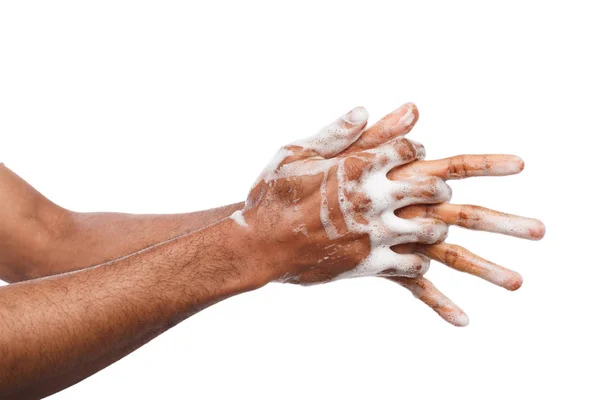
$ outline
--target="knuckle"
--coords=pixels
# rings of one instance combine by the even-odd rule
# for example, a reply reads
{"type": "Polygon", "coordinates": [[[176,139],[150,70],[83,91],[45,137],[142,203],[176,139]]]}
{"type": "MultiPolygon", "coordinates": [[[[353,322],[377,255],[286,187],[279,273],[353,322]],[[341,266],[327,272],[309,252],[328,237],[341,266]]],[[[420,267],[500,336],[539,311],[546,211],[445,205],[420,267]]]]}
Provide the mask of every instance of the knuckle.
{"type": "Polygon", "coordinates": [[[448,161],[448,176],[454,179],[464,179],[467,175],[467,165],[466,161],[465,156],[457,156],[451,157],[448,161]]]}
{"type": "Polygon", "coordinates": [[[418,150],[411,141],[405,138],[401,138],[403,139],[398,140],[394,147],[398,155],[404,160],[413,160],[417,158],[418,150]]]}
{"type": "Polygon", "coordinates": [[[419,240],[421,243],[432,244],[443,242],[446,238],[448,233],[448,226],[444,223],[440,221],[434,220],[425,224],[419,233],[419,240]]]}
{"type": "Polygon", "coordinates": [[[481,219],[481,217],[474,206],[469,205],[465,205],[460,207],[461,208],[457,211],[456,220],[456,225],[464,227],[470,227],[475,225],[479,223],[481,219]]]}
{"type": "Polygon", "coordinates": [[[365,161],[358,158],[353,157],[349,157],[344,160],[343,164],[344,170],[344,174],[347,180],[351,181],[355,181],[360,179],[365,171],[368,167],[368,165],[365,161]]]}
{"type": "Polygon", "coordinates": [[[444,251],[442,258],[443,262],[448,265],[455,265],[459,259],[460,257],[460,253],[456,247],[454,246],[448,246],[444,251]]]}
{"type": "Polygon", "coordinates": [[[470,215],[464,207],[460,209],[457,215],[457,225],[463,226],[468,223],[470,219],[470,215]]]}
{"type": "Polygon", "coordinates": [[[448,184],[442,179],[438,177],[428,177],[423,183],[423,188],[422,195],[427,198],[431,200],[431,202],[436,202],[449,201],[452,196],[452,190],[448,184]]]}
{"type": "Polygon", "coordinates": [[[415,254],[405,256],[405,261],[398,265],[386,269],[377,274],[380,276],[389,276],[413,278],[422,277],[429,269],[430,261],[427,257],[415,254]]]}
{"type": "Polygon", "coordinates": [[[360,213],[364,213],[368,211],[371,207],[371,205],[372,201],[363,193],[359,193],[354,195],[353,194],[351,202],[353,206],[354,211],[360,213]]]}
{"type": "Polygon", "coordinates": [[[434,199],[441,201],[449,201],[452,196],[452,190],[448,184],[442,179],[437,176],[432,184],[433,186],[432,190],[434,199]]]}
{"type": "Polygon", "coordinates": [[[409,265],[405,272],[405,276],[414,277],[412,278],[423,276],[429,269],[430,264],[430,260],[423,256],[417,255],[413,256],[409,265]]]}
{"type": "Polygon", "coordinates": [[[442,191],[440,199],[443,201],[450,201],[452,197],[453,193],[452,189],[446,182],[442,181],[441,183],[443,188],[442,191]]]}
{"type": "Polygon", "coordinates": [[[415,148],[416,150],[416,159],[421,160],[423,160],[424,159],[426,155],[426,151],[424,146],[420,143],[416,142],[411,142],[415,148]]]}
{"type": "Polygon", "coordinates": [[[421,260],[421,268],[419,271],[421,276],[428,272],[428,271],[430,267],[430,259],[424,256],[419,255],[419,257],[421,260]]]}

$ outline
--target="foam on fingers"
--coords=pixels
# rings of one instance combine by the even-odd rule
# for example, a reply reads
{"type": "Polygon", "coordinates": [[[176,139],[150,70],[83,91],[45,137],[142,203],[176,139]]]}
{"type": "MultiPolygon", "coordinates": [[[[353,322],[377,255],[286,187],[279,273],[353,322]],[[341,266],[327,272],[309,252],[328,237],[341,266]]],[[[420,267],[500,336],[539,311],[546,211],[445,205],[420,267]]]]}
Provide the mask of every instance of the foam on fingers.
{"type": "Polygon", "coordinates": [[[437,245],[422,246],[419,251],[423,254],[456,270],[476,276],[496,285],[512,291],[520,288],[523,282],[521,275],[516,272],[500,266],[482,258],[459,246],[445,243],[435,244],[437,245]]]}
{"type": "Polygon", "coordinates": [[[422,277],[416,278],[393,277],[389,279],[406,288],[412,293],[414,297],[420,300],[432,309],[446,321],[455,326],[460,327],[466,327],[469,323],[469,318],[466,313],[451,300],[440,291],[428,280],[422,277]]]}
{"type": "Polygon", "coordinates": [[[409,133],[412,128],[417,121],[418,117],[418,111],[415,105],[411,103],[406,103],[388,114],[380,120],[374,125],[363,132],[356,142],[352,144],[349,148],[343,151],[342,154],[347,154],[377,147],[388,141],[397,137],[402,137],[409,133]]]}
{"type": "Polygon", "coordinates": [[[404,179],[408,176],[413,175],[425,175],[436,176],[446,180],[455,180],[480,176],[506,176],[520,173],[524,167],[524,162],[520,157],[512,155],[492,154],[485,154],[483,155],[461,155],[438,160],[422,161],[413,163],[410,168],[402,169],[396,169],[390,172],[390,179],[404,179]]]}
{"type": "Polygon", "coordinates": [[[430,205],[422,204],[416,204],[396,210],[396,215],[402,218],[415,218],[419,217],[432,218],[444,222],[445,224],[459,226],[467,229],[497,233],[520,238],[532,240],[539,240],[544,237],[546,229],[544,224],[540,220],[509,214],[478,206],[443,203],[430,205]]]}
{"type": "Polygon", "coordinates": [[[368,111],[363,107],[356,107],[330,124],[321,129],[321,130],[311,137],[294,142],[289,146],[297,146],[304,150],[312,151],[323,157],[328,158],[334,156],[347,148],[357,140],[366,124],[368,119],[368,111]]]}

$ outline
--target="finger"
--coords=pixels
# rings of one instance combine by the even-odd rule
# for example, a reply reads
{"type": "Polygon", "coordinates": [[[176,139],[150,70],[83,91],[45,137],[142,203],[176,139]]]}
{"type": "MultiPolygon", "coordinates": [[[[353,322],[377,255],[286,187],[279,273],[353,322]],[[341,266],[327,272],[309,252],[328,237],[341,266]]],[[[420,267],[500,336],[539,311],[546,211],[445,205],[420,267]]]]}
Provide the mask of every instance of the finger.
{"type": "Polygon", "coordinates": [[[323,128],[316,134],[308,138],[297,141],[287,146],[286,149],[290,150],[293,154],[295,159],[316,156],[320,156],[326,158],[332,157],[341,152],[357,140],[366,124],[368,119],[368,112],[362,107],[357,107],[323,128]]]}
{"type": "Polygon", "coordinates": [[[388,114],[371,127],[364,131],[358,139],[350,146],[340,153],[343,155],[354,153],[364,150],[374,148],[394,138],[404,136],[410,131],[417,121],[419,114],[416,106],[411,103],[407,103],[388,114]]]}
{"type": "Polygon", "coordinates": [[[423,161],[416,162],[405,168],[390,171],[390,179],[402,179],[407,176],[416,174],[420,175],[425,174],[439,177],[443,179],[461,179],[469,177],[482,176],[503,176],[516,174],[522,171],[524,167],[524,163],[522,159],[517,156],[511,155],[462,155],[439,160],[423,161]]]}
{"type": "Polygon", "coordinates": [[[413,205],[395,211],[397,216],[403,218],[415,218],[419,217],[436,219],[450,225],[457,225],[468,229],[491,232],[532,240],[538,240],[542,239],[545,233],[545,227],[543,223],[536,219],[527,218],[500,212],[482,207],[471,205],[460,205],[444,203],[445,204],[427,205],[413,205]]]}
{"type": "Polygon", "coordinates": [[[484,259],[459,246],[445,243],[430,245],[418,246],[418,252],[432,259],[442,263],[452,268],[481,278],[509,290],[517,290],[522,284],[522,277],[516,272],[505,268],[484,259]]]}
{"type": "Polygon", "coordinates": [[[438,243],[444,241],[447,236],[448,230],[448,226],[441,221],[429,218],[413,218],[411,219],[399,218],[392,212],[384,212],[381,218],[381,225],[388,231],[393,233],[387,240],[387,245],[394,245],[410,243],[431,244],[438,243]]]}
{"type": "Polygon", "coordinates": [[[451,324],[456,326],[463,327],[469,325],[469,319],[465,312],[441,292],[428,280],[422,277],[417,278],[395,277],[388,277],[388,279],[408,289],[415,297],[423,302],[432,309],[445,320],[451,324]]]}
{"type": "Polygon", "coordinates": [[[417,277],[425,273],[429,267],[430,260],[426,257],[420,254],[414,253],[401,253],[394,251],[385,245],[379,245],[371,249],[370,254],[354,268],[338,275],[334,279],[344,279],[360,277],[391,276],[417,277]]]}
{"type": "Polygon", "coordinates": [[[375,169],[388,171],[396,166],[403,165],[422,158],[424,157],[424,153],[422,145],[416,143],[402,137],[398,137],[390,140],[376,148],[363,151],[355,154],[349,157],[368,158],[374,158],[375,169]]]}
{"type": "Polygon", "coordinates": [[[396,201],[393,205],[396,209],[401,209],[408,206],[416,204],[432,204],[450,201],[452,194],[452,190],[446,182],[440,178],[428,176],[418,176],[408,178],[401,182],[396,182],[392,181],[392,185],[396,201]]]}
{"type": "Polygon", "coordinates": [[[398,256],[398,255],[393,256],[401,261],[397,264],[391,265],[387,268],[377,273],[376,276],[383,277],[404,277],[413,278],[420,277],[428,271],[430,264],[430,259],[420,254],[406,254],[398,256]]]}

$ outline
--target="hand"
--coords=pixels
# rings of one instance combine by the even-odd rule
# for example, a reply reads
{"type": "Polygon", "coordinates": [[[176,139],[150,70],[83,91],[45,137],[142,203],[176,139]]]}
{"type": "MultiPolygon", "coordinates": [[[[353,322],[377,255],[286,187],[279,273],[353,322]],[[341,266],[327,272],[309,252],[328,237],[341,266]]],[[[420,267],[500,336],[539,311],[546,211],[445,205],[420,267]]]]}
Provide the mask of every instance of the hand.
{"type": "MultiPolygon", "coordinates": [[[[396,211],[396,215],[405,218],[430,219],[425,223],[435,227],[440,232],[439,222],[461,226],[473,229],[497,232],[530,239],[540,239],[544,233],[544,225],[539,221],[501,213],[474,206],[462,206],[445,204],[427,206],[413,205],[396,211]]],[[[482,156],[460,156],[434,161],[417,161],[395,169],[388,174],[391,179],[402,179],[416,175],[424,175],[445,179],[457,179],[473,176],[493,176],[514,174],[521,171],[524,163],[516,156],[484,155],[482,156]]],[[[407,244],[393,247],[394,251],[405,254],[426,255],[454,268],[479,276],[513,290],[519,287],[522,281],[517,273],[504,269],[477,256],[458,246],[441,243],[433,245],[407,244]]],[[[385,117],[375,125],[363,132],[356,142],[340,153],[338,157],[371,149],[392,139],[400,137],[409,132],[418,119],[418,111],[414,105],[406,104],[385,117]]],[[[422,277],[410,278],[402,276],[386,277],[408,288],[418,298],[425,302],[446,320],[456,325],[465,325],[469,322],[466,314],[433,286],[429,281],[422,277]]],[[[309,276],[304,280],[290,276],[288,281],[300,283],[319,282],[309,276]]],[[[422,263],[418,276],[427,270],[429,258],[421,258],[422,263]]],[[[390,274],[394,275],[399,274],[398,270],[378,272],[379,276],[390,274]]]]}
{"type": "MultiPolygon", "coordinates": [[[[470,229],[492,232],[533,240],[542,239],[545,233],[544,224],[539,220],[521,217],[471,205],[436,204],[434,205],[415,205],[396,210],[396,215],[402,218],[431,218],[449,225],[455,225],[470,229]]],[[[402,179],[414,175],[425,175],[434,176],[445,180],[481,176],[498,176],[509,175],[521,172],[524,166],[523,162],[519,157],[507,155],[461,155],[440,160],[426,161],[417,161],[392,170],[388,176],[392,179],[402,179]]],[[[426,256],[457,270],[471,274],[510,290],[516,290],[522,285],[522,279],[519,274],[484,259],[457,245],[442,243],[430,245],[409,244],[392,247],[395,252],[410,254],[415,253],[426,256]]],[[[455,325],[464,326],[468,324],[468,316],[429,281],[424,278],[389,277],[389,279],[405,287],[447,321],[455,325]]],[[[414,105],[409,104],[402,107],[411,107],[414,118],[408,118],[412,123],[405,129],[400,129],[396,123],[396,114],[402,114],[401,108],[383,118],[379,123],[365,131],[357,141],[343,153],[348,154],[377,146],[394,137],[408,133],[418,118],[418,113],[414,105]]]]}
{"type": "MultiPolygon", "coordinates": [[[[387,173],[395,167],[407,164],[424,156],[423,146],[399,136],[377,146],[348,154],[340,154],[359,138],[367,121],[366,111],[362,108],[356,108],[320,131],[315,136],[283,147],[263,172],[252,189],[243,209],[234,214],[233,218],[249,229],[257,240],[255,250],[259,259],[272,259],[268,266],[270,280],[309,284],[356,276],[388,276],[419,277],[426,269],[429,260],[419,254],[399,254],[392,251],[390,246],[407,243],[435,243],[444,239],[447,233],[446,224],[428,218],[404,219],[394,216],[394,210],[413,204],[433,204],[450,200],[451,190],[441,178],[415,174],[404,179],[393,181],[387,178],[387,173]]],[[[367,135],[357,142],[357,146],[367,144],[373,137],[367,135]]],[[[405,107],[404,112],[412,118],[412,107],[405,107]]],[[[397,121],[406,128],[411,125],[397,121]]]]}
{"type": "MultiPolygon", "coordinates": [[[[511,236],[533,240],[540,240],[545,235],[545,227],[541,221],[500,212],[473,205],[439,204],[435,205],[415,205],[396,211],[396,215],[403,218],[432,218],[450,225],[455,225],[470,229],[499,233],[511,236]]],[[[456,270],[474,275],[509,290],[517,290],[522,284],[522,277],[516,272],[502,267],[484,259],[457,245],[444,243],[429,245],[406,245],[394,247],[394,251],[402,253],[408,252],[421,254],[444,264],[456,270]]],[[[445,179],[459,179],[471,176],[490,176],[507,175],[520,172],[524,165],[518,157],[495,155],[483,156],[456,156],[445,160],[415,162],[411,167],[403,171],[393,171],[391,176],[402,179],[403,174],[412,173],[429,174],[445,179]]],[[[411,279],[399,277],[390,277],[389,279],[409,289],[415,297],[421,300],[439,314],[443,319],[457,326],[464,326],[468,324],[468,317],[461,309],[442,293],[429,281],[422,277],[411,279]]]]}

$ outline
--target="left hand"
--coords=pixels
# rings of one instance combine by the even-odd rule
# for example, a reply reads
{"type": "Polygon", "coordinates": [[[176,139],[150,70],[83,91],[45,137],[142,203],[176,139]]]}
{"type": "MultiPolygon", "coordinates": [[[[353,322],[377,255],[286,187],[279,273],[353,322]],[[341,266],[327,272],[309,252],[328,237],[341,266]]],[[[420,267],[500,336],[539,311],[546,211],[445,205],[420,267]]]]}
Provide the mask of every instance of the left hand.
{"type": "MultiPolygon", "coordinates": [[[[460,226],[468,229],[499,233],[516,237],[533,240],[540,240],[545,235],[545,226],[541,221],[500,212],[477,206],[441,203],[430,205],[411,205],[395,211],[396,215],[406,219],[421,218],[434,219],[445,224],[460,226]]],[[[461,179],[478,176],[504,176],[520,173],[525,165],[519,157],[510,155],[461,155],[444,159],[427,161],[419,160],[393,169],[387,176],[393,180],[401,180],[414,175],[427,175],[445,180],[461,179]]],[[[456,270],[474,275],[509,290],[516,290],[522,285],[522,278],[518,273],[495,264],[457,245],[444,243],[435,244],[404,244],[392,247],[397,253],[406,254],[418,253],[444,264],[456,270]]],[[[389,114],[372,127],[364,131],[358,140],[341,154],[349,154],[376,147],[393,138],[404,136],[412,129],[419,116],[416,106],[409,103],[389,114]]],[[[449,323],[459,326],[466,326],[469,321],[466,314],[428,280],[421,276],[414,278],[408,277],[391,276],[385,278],[400,284],[412,292],[414,296],[424,302],[449,323]]]]}

